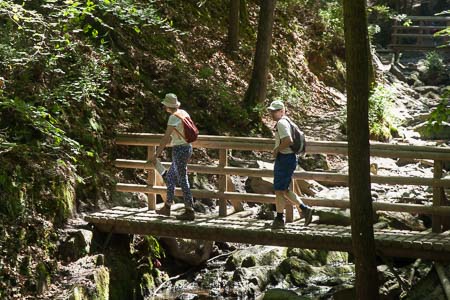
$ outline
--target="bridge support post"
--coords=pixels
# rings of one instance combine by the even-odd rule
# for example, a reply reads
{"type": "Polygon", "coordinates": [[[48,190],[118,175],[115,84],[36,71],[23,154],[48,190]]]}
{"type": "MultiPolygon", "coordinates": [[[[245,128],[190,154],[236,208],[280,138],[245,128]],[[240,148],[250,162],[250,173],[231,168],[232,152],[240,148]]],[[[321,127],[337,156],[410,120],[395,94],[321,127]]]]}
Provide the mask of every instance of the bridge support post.
{"type": "MultiPolygon", "coordinates": [[[[393,45],[397,45],[399,43],[399,39],[397,35],[399,33],[398,26],[399,25],[397,20],[395,20],[394,23],[393,32],[391,36],[391,42],[393,45]]],[[[399,56],[400,58],[399,52],[395,47],[394,50],[394,54],[393,63],[395,64],[399,62],[399,56]]]]}
{"type": "MultiPolygon", "coordinates": [[[[153,187],[154,187],[156,180],[156,173],[155,169],[147,169],[147,182],[148,186],[153,187]]],[[[148,209],[151,210],[155,210],[156,206],[156,194],[154,193],[147,193],[148,205],[148,209]]],[[[147,161],[154,157],[156,151],[156,147],[154,146],[148,146],[147,149],[147,161]]]]}
{"type": "MultiPolygon", "coordinates": [[[[227,176],[229,175],[219,175],[219,191],[221,195],[221,197],[219,200],[219,216],[223,216],[222,217],[227,215],[227,200],[223,197],[225,192],[228,190],[228,185],[227,176]]],[[[220,149],[219,152],[219,166],[220,168],[224,168],[227,166],[228,162],[228,149],[220,149]]]]}
{"type": "MultiPolygon", "coordinates": [[[[434,184],[433,189],[433,206],[434,206],[438,207],[442,205],[444,201],[444,192],[443,187],[435,186],[434,184]]],[[[438,160],[434,160],[434,176],[435,182],[436,182],[442,178],[443,170],[443,161],[438,160]]],[[[432,215],[432,231],[436,233],[440,233],[442,230],[442,216],[432,215]]]]}

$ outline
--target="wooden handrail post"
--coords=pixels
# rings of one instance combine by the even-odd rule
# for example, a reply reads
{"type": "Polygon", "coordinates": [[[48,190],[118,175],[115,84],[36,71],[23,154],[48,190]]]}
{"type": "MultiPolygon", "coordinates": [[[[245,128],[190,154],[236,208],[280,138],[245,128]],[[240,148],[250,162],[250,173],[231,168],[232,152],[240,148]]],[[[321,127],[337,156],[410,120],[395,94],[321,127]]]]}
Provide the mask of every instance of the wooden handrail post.
{"type": "MultiPolygon", "coordinates": [[[[150,187],[154,187],[156,180],[156,170],[154,169],[148,169],[147,172],[147,183],[150,187]]],[[[155,210],[156,206],[156,194],[154,193],[147,193],[148,203],[148,209],[151,210],[155,210]]],[[[148,146],[147,149],[147,160],[149,160],[153,158],[155,154],[156,150],[156,146],[148,146]]]]}
{"type": "MultiPolygon", "coordinates": [[[[433,186],[433,206],[438,206],[438,207],[442,205],[444,201],[444,191],[442,187],[433,186]]],[[[441,179],[443,174],[443,161],[439,160],[434,160],[434,179],[441,179]]],[[[432,231],[438,233],[442,231],[442,221],[440,216],[432,215],[432,231]]]]}
{"type": "MultiPolygon", "coordinates": [[[[227,165],[228,161],[228,149],[220,149],[219,152],[219,167],[224,169],[227,165]]],[[[227,191],[228,187],[227,175],[219,175],[219,191],[223,196],[225,191],[227,191]]],[[[227,200],[223,197],[222,196],[219,200],[219,216],[223,216],[222,217],[227,215],[227,200]]]]}
{"type": "Polygon", "coordinates": [[[424,43],[423,36],[422,36],[424,33],[423,26],[425,25],[425,21],[422,21],[422,19],[419,23],[420,28],[418,33],[421,35],[417,38],[417,45],[420,46],[424,45],[424,43]]]}

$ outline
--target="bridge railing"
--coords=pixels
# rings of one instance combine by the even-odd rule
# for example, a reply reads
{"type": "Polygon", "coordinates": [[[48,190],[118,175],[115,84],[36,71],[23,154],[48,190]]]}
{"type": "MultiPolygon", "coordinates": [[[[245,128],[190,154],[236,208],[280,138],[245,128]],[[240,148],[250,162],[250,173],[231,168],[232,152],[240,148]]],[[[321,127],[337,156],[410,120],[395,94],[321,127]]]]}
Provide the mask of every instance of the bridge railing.
{"type": "MultiPolygon", "coordinates": [[[[219,161],[217,165],[210,165],[188,164],[188,171],[206,174],[214,174],[219,176],[218,189],[213,191],[192,189],[192,196],[202,198],[219,198],[219,216],[227,216],[227,199],[232,203],[235,211],[242,210],[242,202],[275,203],[275,196],[271,194],[241,193],[230,191],[231,183],[229,175],[236,175],[254,177],[273,177],[273,171],[265,169],[232,167],[228,165],[228,150],[267,151],[272,151],[274,144],[274,139],[261,138],[217,136],[201,135],[197,141],[193,143],[193,147],[211,149],[217,149],[219,153],[219,161]]],[[[433,188],[433,200],[432,205],[393,203],[378,201],[373,202],[373,210],[391,211],[428,214],[432,215],[432,226],[434,232],[441,232],[442,222],[441,218],[450,216],[450,206],[444,206],[444,188],[450,188],[450,178],[442,178],[444,161],[450,160],[450,150],[442,147],[402,145],[370,143],[370,156],[375,157],[381,157],[411,159],[425,159],[434,161],[434,176],[426,178],[422,177],[390,176],[371,175],[371,182],[380,184],[393,185],[408,185],[429,186],[433,188]]],[[[147,162],[154,154],[162,136],[161,134],[136,133],[119,134],[116,139],[116,144],[132,146],[147,146],[147,160],[139,160],[119,159],[115,160],[115,166],[121,168],[143,169],[148,171],[147,185],[118,183],[116,187],[117,191],[126,192],[140,192],[148,194],[148,208],[152,210],[156,208],[156,194],[164,195],[166,190],[158,178],[153,166],[147,162]]],[[[348,185],[348,175],[330,172],[302,171],[295,171],[293,178],[294,183],[292,187],[296,188],[295,179],[314,180],[348,185]]],[[[348,155],[347,142],[308,141],[307,154],[323,154],[348,155]]],[[[350,200],[342,200],[306,197],[302,197],[305,203],[321,207],[350,208],[350,200]]],[[[286,209],[288,222],[293,220],[293,207],[288,205],[286,209]]],[[[182,195],[181,190],[177,189],[175,195],[182,195]]],[[[162,165],[169,166],[169,162],[162,165]]]]}
{"type": "MultiPolygon", "coordinates": [[[[448,37],[435,37],[434,33],[444,29],[450,26],[450,17],[442,16],[407,16],[406,20],[410,20],[411,24],[407,26],[401,24],[399,20],[394,22],[392,34],[392,42],[388,47],[396,51],[413,51],[422,50],[441,49],[438,47],[447,45],[448,37]]],[[[443,49],[449,51],[449,47],[442,48],[443,49]]],[[[405,20],[400,21],[405,23],[405,20]]]]}

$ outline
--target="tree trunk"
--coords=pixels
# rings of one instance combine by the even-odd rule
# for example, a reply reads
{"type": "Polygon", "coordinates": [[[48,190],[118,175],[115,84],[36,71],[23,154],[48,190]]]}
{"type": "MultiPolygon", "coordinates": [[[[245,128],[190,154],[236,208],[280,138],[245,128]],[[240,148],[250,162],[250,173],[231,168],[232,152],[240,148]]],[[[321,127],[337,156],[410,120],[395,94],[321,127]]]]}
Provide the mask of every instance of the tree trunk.
{"type": "Polygon", "coordinates": [[[229,16],[228,39],[228,51],[231,53],[237,51],[239,42],[239,26],[240,4],[240,0],[230,0],[229,16]]]}
{"type": "Polygon", "coordinates": [[[257,104],[263,103],[266,97],[267,87],[267,80],[269,67],[270,53],[272,41],[272,32],[274,20],[274,15],[276,4],[276,0],[265,0],[260,2],[260,12],[258,26],[258,32],[256,48],[253,67],[252,77],[245,95],[244,101],[246,106],[250,111],[254,109],[257,104]]]}
{"type": "Polygon", "coordinates": [[[347,79],[347,103],[349,178],[353,252],[355,256],[356,276],[355,286],[356,292],[356,299],[378,299],[379,295],[377,277],[375,245],[372,221],[373,217],[372,202],[370,188],[370,169],[368,116],[369,78],[369,57],[366,6],[365,0],[344,0],[344,22],[346,53],[347,79]]]}

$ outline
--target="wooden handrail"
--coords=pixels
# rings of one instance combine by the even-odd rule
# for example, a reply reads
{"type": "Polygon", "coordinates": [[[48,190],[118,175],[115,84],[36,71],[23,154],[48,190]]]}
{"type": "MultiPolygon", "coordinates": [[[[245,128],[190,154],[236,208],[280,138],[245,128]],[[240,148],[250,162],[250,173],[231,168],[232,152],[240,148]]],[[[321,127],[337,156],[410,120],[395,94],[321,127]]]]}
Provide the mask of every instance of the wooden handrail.
{"type": "MultiPolygon", "coordinates": [[[[196,172],[206,174],[229,175],[234,175],[256,177],[273,177],[273,170],[266,169],[233,167],[207,166],[195,164],[188,164],[188,168],[189,172],[196,172]]],[[[450,179],[442,179],[415,177],[393,176],[387,176],[371,175],[371,183],[394,185],[406,185],[429,186],[450,188],[450,179]]],[[[348,176],[349,175],[329,172],[295,171],[293,178],[295,179],[310,180],[346,184],[348,183],[348,176]]],[[[115,162],[115,166],[119,168],[142,169],[153,169],[152,165],[142,160],[133,160],[117,159],[115,162]]],[[[171,163],[162,163],[165,167],[169,167],[171,163]]]]}
{"type": "Polygon", "coordinates": [[[444,29],[447,27],[445,26],[441,26],[429,25],[431,26],[423,25],[422,26],[416,25],[405,26],[403,25],[393,25],[392,28],[403,29],[409,29],[413,30],[420,29],[428,29],[432,30],[437,29],[439,30],[444,29]]]}
{"type": "MultiPolygon", "coordinates": [[[[413,159],[430,159],[434,160],[435,169],[433,178],[371,175],[371,183],[394,185],[420,185],[433,187],[433,206],[391,203],[386,203],[377,201],[373,203],[374,210],[404,211],[402,212],[433,214],[433,231],[439,232],[442,224],[440,217],[445,216],[450,216],[450,207],[443,207],[442,188],[450,188],[450,179],[442,177],[442,162],[450,160],[450,148],[427,146],[418,146],[402,144],[387,144],[375,142],[370,142],[370,156],[413,159]]],[[[274,140],[266,138],[216,136],[201,135],[192,146],[219,150],[219,165],[208,165],[188,164],[189,171],[194,172],[219,175],[219,189],[214,191],[192,190],[194,196],[204,198],[215,198],[220,199],[220,215],[224,216],[227,212],[225,200],[231,200],[236,211],[242,209],[240,201],[264,203],[274,203],[274,195],[261,194],[239,193],[229,191],[228,185],[229,175],[235,175],[255,177],[273,177],[273,170],[264,169],[232,167],[228,165],[227,153],[229,149],[255,151],[271,151],[274,146],[274,140]]],[[[118,159],[114,162],[116,167],[149,170],[148,185],[125,184],[121,183],[117,184],[117,190],[125,192],[141,192],[149,194],[149,208],[154,210],[156,202],[156,194],[163,194],[167,188],[158,186],[152,165],[143,160],[134,160],[118,159]]],[[[148,159],[152,156],[163,135],[147,133],[124,133],[116,135],[116,143],[120,145],[137,146],[148,146],[148,159]]],[[[308,141],[306,153],[317,153],[347,155],[347,142],[308,141]]],[[[293,178],[338,183],[348,185],[348,175],[329,172],[301,171],[295,171],[293,178]]],[[[304,198],[305,203],[317,206],[348,208],[349,204],[348,200],[343,200],[304,198]]],[[[181,196],[181,191],[177,189],[176,194],[181,196]]],[[[162,163],[167,167],[170,163],[162,163]]]]}
{"type": "MultiPolygon", "coordinates": [[[[397,158],[450,160],[450,149],[446,148],[429,146],[399,145],[386,144],[375,142],[371,142],[370,146],[371,148],[370,152],[371,156],[397,158]]],[[[192,144],[195,147],[201,148],[242,150],[255,151],[271,151],[274,146],[274,140],[267,138],[248,138],[238,137],[216,136],[200,135],[198,140],[192,144]]],[[[327,154],[348,155],[347,142],[309,141],[305,152],[309,154],[320,153],[327,154]]],[[[119,134],[116,138],[116,144],[134,146],[157,146],[163,134],[147,134],[119,134]]]]}
{"type": "Polygon", "coordinates": [[[433,38],[434,36],[433,34],[417,33],[395,33],[397,34],[392,34],[392,36],[399,37],[420,37],[433,38]]]}
{"type": "MultiPolygon", "coordinates": [[[[193,196],[201,198],[211,198],[235,200],[249,202],[273,204],[275,203],[275,195],[252,193],[224,192],[217,190],[207,191],[205,190],[191,189],[193,196]]],[[[375,201],[372,203],[374,211],[390,211],[414,213],[431,214],[442,216],[450,216],[450,207],[444,207],[428,206],[416,204],[392,203],[380,201],[375,201]]],[[[330,199],[320,198],[302,197],[302,200],[309,205],[320,207],[346,208],[350,208],[350,201],[347,199],[330,199]]],[[[125,184],[121,183],[117,185],[117,191],[126,192],[156,193],[159,194],[166,192],[166,187],[162,186],[152,186],[133,184],[125,184]]],[[[182,196],[182,190],[176,187],[175,195],[182,196]]]]}
{"type": "Polygon", "coordinates": [[[450,17],[448,16],[408,16],[404,19],[409,19],[413,21],[429,21],[442,22],[446,22],[450,21],[450,17]]]}
{"type": "Polygon", "coordinates": [[[444,29],[450,26],[450,17],[446,16],[408,16],[404,19],[411,21],[413,25],[403,25],[398,23],[402,21],[396,20],[393,26],[393,31],[391,37],[391,44],[387,47],[395,51],[395,59],[397,62],[399,51],[414,51],[435,49],[437,51],[448,51],[450,47],[448,44],[448,37],[444,36],[440,36],[438,37],[434,36],[435,31],[444,29]],[[410,41],[416,41],[413,43],[410,41]]]}

